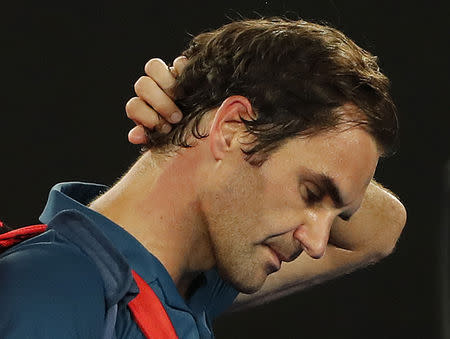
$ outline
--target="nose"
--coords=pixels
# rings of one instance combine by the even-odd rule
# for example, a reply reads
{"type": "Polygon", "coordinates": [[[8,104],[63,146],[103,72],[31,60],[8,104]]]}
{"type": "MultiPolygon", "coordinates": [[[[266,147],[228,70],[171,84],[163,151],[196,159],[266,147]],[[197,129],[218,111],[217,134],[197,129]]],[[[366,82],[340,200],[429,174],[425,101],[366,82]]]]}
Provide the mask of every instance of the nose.
{"type": "Polygon", "coordinates": [[[334,218],[334,214],[331,212],[323,210],[324,211],[317,211],[308,213],[304,223],[302,224],[295,230],[293,235],[296,240],[299,241],[305,252],[311,257],[315,259],[320,259],[325,253],[329,238],[330,231],[334,218]]]}

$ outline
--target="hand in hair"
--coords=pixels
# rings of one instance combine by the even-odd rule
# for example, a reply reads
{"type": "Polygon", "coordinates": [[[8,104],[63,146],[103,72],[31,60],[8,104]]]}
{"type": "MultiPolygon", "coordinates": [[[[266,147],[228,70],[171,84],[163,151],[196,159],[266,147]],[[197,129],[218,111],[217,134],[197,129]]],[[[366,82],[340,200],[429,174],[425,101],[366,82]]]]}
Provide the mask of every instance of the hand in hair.
{"type": "Polygon", "coordinates": [[[134,121],[137,126],[130,130],[128,137],[129,142],[135,144],[144,144],[147,138],[144,126],[149,129],[155,129],[168,133],[171,129],[171,123],[175,123],[182,119],[182,113],[173,101],[173,96],[172,89],[175,83],[175,79],[183,70],[187,62],[187,57],[180,56],[175,59],[172,67],[168,67],[163,60],[155,58],[149,60],[145,66],[145,70],[146,76],[139,77],[134,86],[137,97],[130,98],[125,107],[128,118],[134,121]],[[171,115],[178,113],[178,119],[174,120],[171,115]]]}

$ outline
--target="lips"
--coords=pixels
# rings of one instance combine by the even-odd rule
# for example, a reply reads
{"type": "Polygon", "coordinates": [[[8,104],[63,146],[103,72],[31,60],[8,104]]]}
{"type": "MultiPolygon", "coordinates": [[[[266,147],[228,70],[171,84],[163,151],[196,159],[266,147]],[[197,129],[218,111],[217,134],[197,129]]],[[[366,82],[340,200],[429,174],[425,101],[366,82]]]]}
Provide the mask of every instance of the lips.
{"type": "Polygon", "coordinates": [[[280,262],[286,262],[289,260],[286,257],[281,254],[276,250],[270,246],[268,244],[268,246],[275,254],[278,258],[280,262]]]}
{"type": "Polygon", "coordinates": [[[283,254],[283,252],[279,251],[278,248],[274,247],[273,246],[268,244],[263,244],[266,246],[270,249],[277,258],[280,263],[283,262],[290,262],[296,259],[303,251],[303,249],[296,249],[296,251],[291,253],[288,255],[283,254]]]}
{"type": "Polygon", "coordinates": [[[269,251],[270,251],[272,259],[271,262],[272,269],[271,267],[270,271],[272,271],[268,273],[271,273],[277,271],[281,268],[281,264],[282,260],[279,255],[274,249],[267,245],[266,246],[269,251]]]}

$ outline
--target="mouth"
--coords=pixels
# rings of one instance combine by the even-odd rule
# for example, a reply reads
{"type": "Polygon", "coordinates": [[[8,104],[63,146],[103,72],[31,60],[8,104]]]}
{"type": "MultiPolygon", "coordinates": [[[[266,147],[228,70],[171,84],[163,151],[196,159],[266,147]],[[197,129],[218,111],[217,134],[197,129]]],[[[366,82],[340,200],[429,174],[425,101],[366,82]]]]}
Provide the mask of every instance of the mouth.
{"type": "Polygon", "coordinates": [[[278,271],[281,267],[281,264],[284,258],[281,257],[281,255],[269,246],[267,245],[264,246],[269,250],[271,258],[270,263],[270,269],[271,273],[278,271]]]}

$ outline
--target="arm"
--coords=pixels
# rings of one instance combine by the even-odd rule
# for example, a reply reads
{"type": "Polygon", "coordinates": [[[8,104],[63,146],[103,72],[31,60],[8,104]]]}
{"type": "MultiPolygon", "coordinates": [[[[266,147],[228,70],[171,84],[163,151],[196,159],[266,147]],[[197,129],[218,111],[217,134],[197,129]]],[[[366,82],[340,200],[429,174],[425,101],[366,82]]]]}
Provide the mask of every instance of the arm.
{"type": "Polygon", "coordinates": [[[406,222],[406,211],[404,206],[393,193],[376,182],[372,180],[367,189],[361,208],[355,214],[350,221],[346,222],[341,219],[336,219],[332,227],[330,235],[329,243],[337,247],[354,251],[378,251],[386,255],[392,252],[403,228],[406,222]]]}
{"type": "Polygon", "coordinates": [[[361,207],[348,222],[336,218],[332,227],[329,241],[325,255],[320,259],[313,259],[303,252],[294,262],[284,263],[280,271],[269,276],[263,288],[257,293],[250,295],[239,294],[232,309],[240,309],[260,304],[282,297],[341,275],[349,273],[357,269],[376,262],[387,256],[392,252],[406,222],[406,210],[399,200],[390,192],[373,181],[367,190],[361,207]]]}

